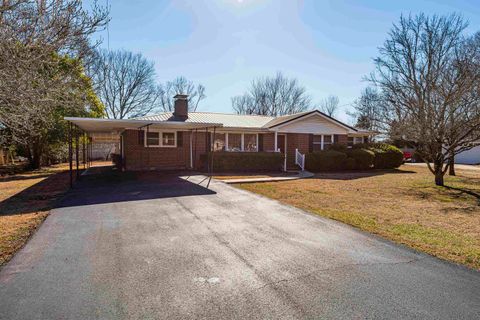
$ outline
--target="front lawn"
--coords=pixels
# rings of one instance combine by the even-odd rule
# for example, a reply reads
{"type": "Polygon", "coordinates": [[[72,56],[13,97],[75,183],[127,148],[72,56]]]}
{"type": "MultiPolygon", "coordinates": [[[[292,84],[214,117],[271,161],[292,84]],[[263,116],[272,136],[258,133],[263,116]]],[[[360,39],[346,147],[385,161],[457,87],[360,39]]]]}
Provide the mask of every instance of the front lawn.
{"type": "Polygon", "coordinates": [[[20,249],[46,217],[57,199],[62,196],[69,187],[68,165],[57,165],[43,169],[4,176],[0,176],[0,266],[9,261],[16,251],[20,249]]]}
{"type": "Polygon", "coordinates": [[[441,258],[463,264],[480,270],[480,171],[466,170],[457,170],[457,177],[446,177],[446,188],[436,187],[433,182],[433,177],[426,168],[405,165],[397,170],[377,170],[361,172],[328,173],[318,174],[311,179],[278,182],[243,184],[236,186],[333,219],[340,221],[441,258]]]}

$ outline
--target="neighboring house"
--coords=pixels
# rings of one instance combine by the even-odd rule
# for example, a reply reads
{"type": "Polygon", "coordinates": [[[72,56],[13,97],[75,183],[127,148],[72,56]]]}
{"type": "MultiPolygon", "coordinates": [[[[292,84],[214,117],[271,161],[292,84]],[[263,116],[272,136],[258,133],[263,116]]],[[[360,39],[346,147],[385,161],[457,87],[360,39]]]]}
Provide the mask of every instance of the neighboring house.
{"type": "Polygon", "coordinates": [[[278,117],[200,112],[188,112],[188,101],[186,95],[176,95],[174,112],[166,112],[150,116],[127,120],[84,118],[65,118],[89,134],[93,132],[106,132],[120,135],[120,152],[124,170],[167,169],[197,169],[202,166],[201,155],[209,151],[242,152],[280,152],[285,154],[287,167],[294,168],[296,151],[304,154],[309,152],[323,150],[333,143],[349,145],[366,141],[373,134],[353,128],[316,110],[278,117]]]}
{"type": "Polygon", "coordinates": [[[464,164],[480,164],[480,142],[478,142],[478,145],[469,150],[461,152],[455,156],[455,163],[464,164]]]}
{"type": "Polygon", "coordinates": [[[111,154],[119,153],[120,149],[120,135],[113,132],[94,132],[90,134],[92,142],[91,159],[94,160],[107,160],[111,159],[111,154]]]}

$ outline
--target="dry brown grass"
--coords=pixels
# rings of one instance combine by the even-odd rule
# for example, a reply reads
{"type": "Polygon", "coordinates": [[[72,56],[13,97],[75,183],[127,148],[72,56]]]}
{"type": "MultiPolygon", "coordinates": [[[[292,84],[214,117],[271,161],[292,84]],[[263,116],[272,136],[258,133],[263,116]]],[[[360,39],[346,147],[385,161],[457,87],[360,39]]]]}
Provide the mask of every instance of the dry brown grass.
{"type": "Polygon", "coordinates": [[[69,184],[68,165],[62,164],[43,169],[0,177],[0,266],[9,261],[16,251],[20,249],[47,216],[49,211],[59,197],[63,195],[68,188],[69,184]]]}
{"type": "Polygon", "coordinates": [[[399,170],[363,172],[317,174],[315,178],[311,179],[266,183],[244,184],[238,187],[258,193],[324,216],[341,221],[359,228],[436,256],[475,268],[480,269],[480,172],[469,170],[457,170],[457,177],[446,177],[446,188],[433,185],[433,177],[425,167],[402,166],[399,170]]]}

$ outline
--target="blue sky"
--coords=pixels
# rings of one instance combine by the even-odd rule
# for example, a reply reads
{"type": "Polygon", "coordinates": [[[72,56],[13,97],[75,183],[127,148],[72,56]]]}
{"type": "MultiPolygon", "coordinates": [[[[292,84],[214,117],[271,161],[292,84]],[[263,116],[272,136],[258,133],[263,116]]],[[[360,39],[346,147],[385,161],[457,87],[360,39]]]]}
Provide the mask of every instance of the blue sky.
{"type": "MultiPolygon", "coordinates": [[[[232,112],[230,98],[244,92],[254,78],[265,75],[274,75],[277,70],[288,76],[297,78],[317,102],[331,94],[338,95],[342,107],[337,118],[352,123],[345,111],[366,85],[361,79],[373,69],[372,58],[377,55],[377,48],[384,42],[393,23],[403,14],[424,12],[430,14],[461,13],[470,23],[469,34],[480,30],[480,0],[435,1],[405,0],[399,1],[379,0],[375,1],[277,0],[175,0],[169,1],[147,0],[109,0],[111,18],[108,41],[106,30],[97,35],[103,39],[102,47],[119,48],[141,53],[155,62],[158,81],[166,81],[182,75],[193,81],[205,85],[207,97],[200,106],[200,111],[232,112]]],[[[99,0],[100,4],[105,4],[108,0],[99,0]]]]}

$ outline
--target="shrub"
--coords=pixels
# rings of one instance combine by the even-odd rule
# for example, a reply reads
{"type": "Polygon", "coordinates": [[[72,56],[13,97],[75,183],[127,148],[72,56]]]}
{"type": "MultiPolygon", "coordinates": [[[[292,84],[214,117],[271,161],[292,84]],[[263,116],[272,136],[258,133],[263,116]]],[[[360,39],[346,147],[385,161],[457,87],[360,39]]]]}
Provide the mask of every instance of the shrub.
{"type": "MultiPolygon", "coordinates": [[[[64,143],[55,143],[48,146],[47,146],[45,152],[44,150],[43,163],[41,164],[48,165],[49,165],[63,162],[68,161],[68,145],[64,143]]],[[[75,149],[72,151],[75,152],[75,149]]],[[[82,153],[80,150],[80,154],[82,153]]]]}
{"type": "Polygon", "coordinates": [[[344,160],[343,167],[346,170],[352,170],[356,169],[356,162],[354,158],[347,158],[344,160]]]}
{"type": "Polygon", "coordinates": [[[348,157],[354,159],[355,163],[354,168],[363,170],[372,168],[374,166],[375,154],[373,151],[366,149],[352,149],[347,152],[348,157]]]}
{"type": "MultiPolygon", "coordinates": [[[[214,172],[239,172],[272,171],[281,170],[284,160],[284,155],[280,153],[270,152],[214,152],[213,157],[213,168],[214,172]]],[[[201,155],[201,160],[205,169],[207,168],[207,158],[211,161],[211,153],[201,155]]]]}
{"type": "Polygon", "coordinates": [[[305,165],[307,170],[315,172],[320,171],[337,170],[342,169],[343,164],[347,156],[345,153],[333,150],[325,150],[327,151],[322,151],[310,153],[306,154],[305,165]]]}
{"type": "Polygon", "coordinates": [[[369,149],[375,153],[374,167],[377,169],[389,169],[398,168],[403,162],[403,154],[401,150],[396,147],[392,145],[386,144],[373,144],[369,149]]]}
{"type": "Polygon", "coordinates": [[[332,150],[341,152],[346,153],[348,150],[347,146],[345,144],[335,143],[328,146],[327,150],[332,150]]]}

